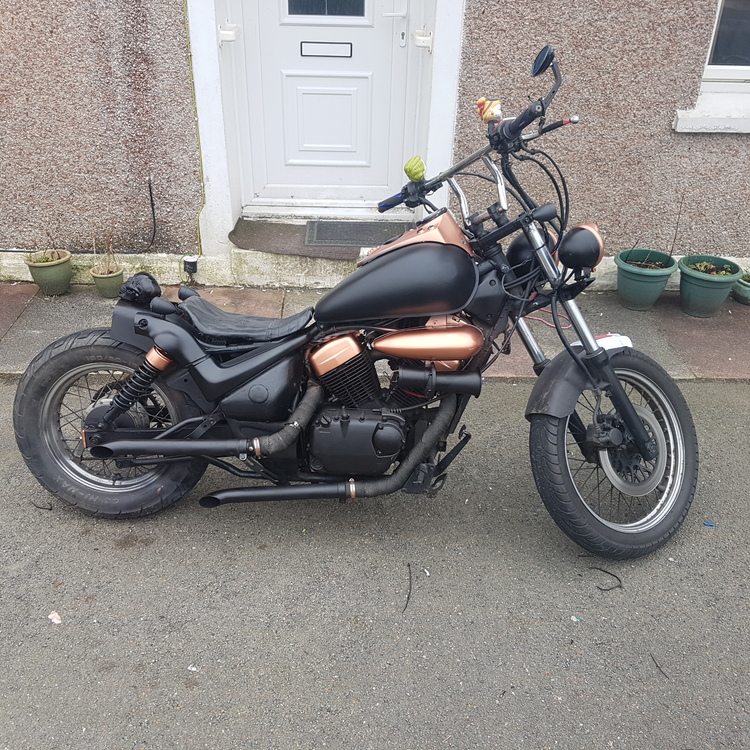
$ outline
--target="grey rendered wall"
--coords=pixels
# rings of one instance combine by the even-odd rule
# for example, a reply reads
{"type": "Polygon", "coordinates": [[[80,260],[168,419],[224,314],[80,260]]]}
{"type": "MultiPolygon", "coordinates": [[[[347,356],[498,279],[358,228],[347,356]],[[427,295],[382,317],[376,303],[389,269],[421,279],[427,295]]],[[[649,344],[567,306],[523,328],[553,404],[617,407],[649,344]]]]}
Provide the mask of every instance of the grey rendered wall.
{"type": "Polygon", "coordinates": [[[717,0],[543,0],[514,5],[496,0],[467,0],[465,41],[460,89],[457,156],[483,145],[483,128],[474,113],[474,101],[480,96],[502,99],[505,116],[519,113],[532,98],[547,92],[552,76],[530,79],[531,64],[538,50],[548,42],[555,47],[565,81],[554,102],[549,121],[574,113],[581,117],[581,125],[562,129],[536,142],[556,158],[569,179],[572,201],[572,222],[597,221],[604,232],[609,253],[636,245],[664,249],[672,245],[680,200],[684,200],[675,253],[684,254],[701,252],[750,258],[750,134],[679,134],[671,129],[676,110],[694,107],[711,37],[717,5],[717,0]]]}
{"type": "Polygon", "coordinates": [[[152,218],[147,178],[152,177],[157,226],[154,252],[193,252],[197,246],[196,218],[201,202],[199,161],[182,0],[130,0],[121,3],[96,0],[4,0],[0,12],[0,249],[60,246],[73,250],[90,250],[93,236],[100,247],[106,234],[112,232],[114,249],[144,252],[152,240],[152,218]]]}

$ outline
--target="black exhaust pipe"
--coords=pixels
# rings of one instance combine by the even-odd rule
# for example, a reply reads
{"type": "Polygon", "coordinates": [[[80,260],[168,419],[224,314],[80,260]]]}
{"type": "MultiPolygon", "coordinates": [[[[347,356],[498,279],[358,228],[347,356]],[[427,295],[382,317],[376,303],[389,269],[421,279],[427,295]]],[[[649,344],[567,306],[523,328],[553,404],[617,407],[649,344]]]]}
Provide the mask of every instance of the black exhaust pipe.
{"type": "Polygon", "coordinates": [[[224,440],[152,439],[144,440],[119,440],[97,446],[90,447],[90,453],[94,458],[105,459],[122,456],[154,455],[167,456],[237,456],[244,453],[252,453],[252,441],[238,439],[224,440]]]}
{"type": "Polygon", "coordinates": [[[306,393],[284,427],[278,432],[249,440],[243,439],[217,440],[163,439],[156,438],[136,440],[115,440],[90,448],[91,456],[100,459],[109,459],[113,457],[147,455],[176,456],[239,456],[243,454],[250,454],[256,457],[267,456],[285,449],[295,441],[300,433],[306,428],[324,397],[323,387],[309,380],[306,393]]]}
{"type": "Polygon", "coordinates": [[[200,498],[199,503],[203,508],[213,508],[225,503],[257,502],[275,500],[324,499],[345,499],[349,497],[349,482],[338,482],[304,485],[291,485],[225,489],[200,498]]]}
{"type": "Polygon", "coordinates": [[[274,500],[333,499],[343,500],[358,497],[374,497],[390,494],[402,488],[418,465],[423,461],[448,429],[456,409],[457,397],[451,394],[443,400],[434,419],[423,435],[420,441],[406,457],[392,474],[382,477],[371,479],[324,483],[275,486],[243,487],[219,490],[203,497],[199,502],[202,507],[211,508],[228,503],[252,502],[274,500]]]}

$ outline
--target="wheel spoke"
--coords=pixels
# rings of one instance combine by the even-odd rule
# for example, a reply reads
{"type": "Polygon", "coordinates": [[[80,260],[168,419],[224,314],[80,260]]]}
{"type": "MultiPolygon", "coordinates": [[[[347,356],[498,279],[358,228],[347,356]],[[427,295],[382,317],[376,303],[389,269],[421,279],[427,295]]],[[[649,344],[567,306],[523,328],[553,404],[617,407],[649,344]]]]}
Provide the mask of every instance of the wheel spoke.
{"type": "MultiPolygon", "coordinates": [[[[587,464],[570,430],[566,430],[567,458],[571,477],[582,500],[592,513],[603,523],[623,531],[638,531],[651,526],[664,515],[676,490],[674,455],[680,431],[679,425],[669,403],[645,378],[638,378],[637,373],[621,372],[619,376],[624,389],[651,437],[655,440],[659,450],[656,458],[645,462],[627,437],[619,446],[599,450],[599,461],[593,465],[587,464]]],[[[593,395],[585,391],[578,400],[577,412],[585,424],[590,424],[598,414],[593,395]]],[[[600,410],[609,419],[615,415],[614,407],[603,398],[600,410]]]]}
{"type": "MultiPolygon", "coordinates": [[[[46,400],[46,413],[50,417],[43,422],[48,426],[45,438],[54,448],[53,452],[62,468],[77,479],[97,488],[115,488],[137,484],[160,470],[147,466],[119,468],[113,459],[95,459],[87,454],[83,446],[81,435],[86,415],[98,404],[107,404],[131,373],[125,368],[92,363],[78,368],[59,380],[52,388],[46,400]]],[[[164,429],[173,424],[173,418],[167,401],[158,388],[154,388],[149,395],[131,409],[134,421],[153,428],[164,429]]]]}

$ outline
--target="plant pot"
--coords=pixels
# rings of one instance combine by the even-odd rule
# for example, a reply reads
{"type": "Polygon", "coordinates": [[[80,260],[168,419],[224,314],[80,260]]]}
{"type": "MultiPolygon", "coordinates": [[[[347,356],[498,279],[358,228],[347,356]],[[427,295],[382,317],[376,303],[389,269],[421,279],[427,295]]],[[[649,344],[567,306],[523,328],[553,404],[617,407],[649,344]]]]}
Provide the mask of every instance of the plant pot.
{"type": "Polygon", "coordinates": [[[616,265],[618,269],[617,278],[618,298],[622,306],[628,309],[642,311],[651,309],[664,289],[671,274],[677,270],[677,261],[666,253],[640,248],[634,248],[620,252],[614,259],[616,265]],[[665,268],[647,268],[631,265],[630,261],[641,262],[647,259],[654,262],[663,264],[665,268]]]}
{"type": "Polygon", "coordinates": [[[681,273],[680,282],[681,308],[686,314],[696,317],[713,317],[726,300],[732,288],[742,275],[742,269],[736,264],[722,257],[703,255],[696,255],[683,257],[677,262],[681,273]],[[700,262],[708,262],[718,266],[729,266],[732,271],[731,275],[712,275],[692,269],[688,266],[700,262]]]}
{"type": "Polygon", "coordinates": [[[123,283],[123,267],[116,266],[114,273],[104,273],[104,269],[100,267],[95,267],[91,269],[91,274],[98,292],[102,297],[109,298],[114,298],[118,297],[120,289],[123,283]]]}
{"type": "Polygon", "coordinates": [[[24,260],[29,268],[32,278],[45,296],[55,296],[68,293],[72,274],[71,253],[66,250],[53,250],[51,251],[38,251],[29,254],[24,260]]]}
{"type": "Polygon", "coordinates": [[[746,281],[741,278],[735,283],[732,289],[731,296],[738,302],[745,305],[750,305],[750,281],[746,281]]]}

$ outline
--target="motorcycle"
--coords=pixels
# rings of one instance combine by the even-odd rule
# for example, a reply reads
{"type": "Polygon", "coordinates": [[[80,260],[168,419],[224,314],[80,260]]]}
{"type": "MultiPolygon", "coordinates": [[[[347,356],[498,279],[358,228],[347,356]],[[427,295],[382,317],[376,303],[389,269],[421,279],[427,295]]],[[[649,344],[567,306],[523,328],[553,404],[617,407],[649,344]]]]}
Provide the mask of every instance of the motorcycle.
{"type": "Polygon", "coordinates": [[[83,511],[105,517],[139,517],[170,506],[192,490],[210,464],[252,484],[210,492],[199,501],[203,507],[262,500],[371,498],[396,492],[435,493],[443,484],[448,468],[471,439],[461,420],[469,400],[482,394],[482,373],[519,338],[538,376],[525,409],[530,426],[530,460],[539,495],[560,529],[591,554],[614,558],[634,558],[657,550],[677,532],[689,509],[696,489],[698,462],[697,434],[687,404],[670,376],[622,335],[593,336],[574,298],[594,281],[593,271],[603,256],[603,239],[594,223],[568,228],[569,202],[564,176],[551,156],[530,146],[534,140],[578,120],[573,117],[546,124],[547,111],[563,80],[554,50],[548,45],[536,56],[531,75],[554,74],[551,90],[515,118],[503,118],[499,103],[479,100],[479,112],[487,128],[488,144],[430,180],[419,157],[406,163],[407,185],[377,207],[382,212],[401,205],[430,212],[411,229],[362,258],[357,269],[306,311],[278,320],[221,311],[189,287],[180,288],[177,303],[163,298],[157,281],[147,273],[135,274],[122,288],[109,329],[86,330],[58,340],[35,357],[19,384],[13,410],[17,444],[30,470],[48,491],[83,511]],[[524,317],[548,307],[564,350],[548,360],[524,317]],[[536,204],[513,171],[523,161],[539,167],[554,188],[557,202],[536,204]],[[468,174],[490,180],[494,204],[473,214],[457,178],[468,174]],[[461,218],[431,202],[429,196],[445,185],[454,193],[461,218]],[[565,313],[579,340],[569,343],[560,320],[565,313]]]}

